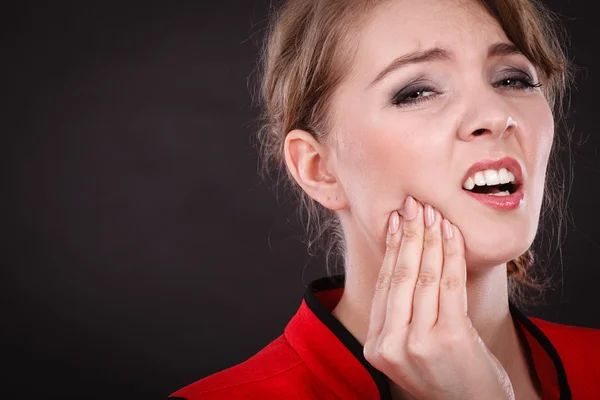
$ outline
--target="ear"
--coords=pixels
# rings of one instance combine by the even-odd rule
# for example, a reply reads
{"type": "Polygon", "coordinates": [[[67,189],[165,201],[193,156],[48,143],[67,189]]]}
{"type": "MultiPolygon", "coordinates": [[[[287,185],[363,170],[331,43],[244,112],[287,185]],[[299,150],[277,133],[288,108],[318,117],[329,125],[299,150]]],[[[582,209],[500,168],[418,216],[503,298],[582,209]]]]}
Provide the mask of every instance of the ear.
{"type": "Polygon", "coordinates": [[[284,149],[285,161],[288,169],[295,180],[310,197],[330,210],[340,210],[347,207],[347,201],[340,183],[336,177],[328,167],[328,156],[327,149],[322,145],[308,132],[296,129],[287,134],[284,144],[284,149]]]}

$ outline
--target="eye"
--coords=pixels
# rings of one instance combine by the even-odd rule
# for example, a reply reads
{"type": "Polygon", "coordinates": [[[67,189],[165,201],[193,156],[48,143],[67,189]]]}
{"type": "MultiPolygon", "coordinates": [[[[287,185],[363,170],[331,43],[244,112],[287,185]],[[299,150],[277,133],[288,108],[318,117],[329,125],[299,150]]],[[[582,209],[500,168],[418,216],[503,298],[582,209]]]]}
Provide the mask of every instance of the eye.
{"type": "Polygon", "coordinates": [[[411,87],[405,88],[395,94],[392,100],[392,104],[401,107],[415,105],[422,102],[427,100],[436,94],[435,90],[428,86],[415,86],[411,87]]]}
{"type": "Polygon", "coordinates": [[[533,79],[530,75],[520,71],[517,72],[513,72],[513,74],[505,77],[494,83],[493,86],[497,88],[505,88],[509,90],[520,90],[529,91],[542,86],[541,83],[533,79]]]}

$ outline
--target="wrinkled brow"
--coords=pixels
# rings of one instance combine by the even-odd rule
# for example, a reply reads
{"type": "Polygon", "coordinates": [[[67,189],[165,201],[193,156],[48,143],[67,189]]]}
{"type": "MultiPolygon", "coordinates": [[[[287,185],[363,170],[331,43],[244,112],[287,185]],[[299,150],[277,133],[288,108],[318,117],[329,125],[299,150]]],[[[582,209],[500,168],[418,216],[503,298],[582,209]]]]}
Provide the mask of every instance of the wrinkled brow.
{"type": "MultiPolygon", "coordinates": [[[[407,65],[434,61],[447,60],[453,58],[450,51],[436,47],[430,49],[414,51],[401,56],[392,61],[387,67],[383,69],[369,85],[371,87],[390,73],[407,65]]],[[[502,42],[491,45],[488,49],[488,57],[494,57],[518,54],[523,54],[514,44],[502,42]]]]}
{"type": "Polygon", "coordinates": [[[449,60],[451,57],[448,51],[438,48],[434,48],[430,49],[411,52],[401,56],[392,61],[385,69],[384,68],[368,86],[372,86],[382,79],[390,73],[407,65],[426,62],[444,60],[449,60]]]}

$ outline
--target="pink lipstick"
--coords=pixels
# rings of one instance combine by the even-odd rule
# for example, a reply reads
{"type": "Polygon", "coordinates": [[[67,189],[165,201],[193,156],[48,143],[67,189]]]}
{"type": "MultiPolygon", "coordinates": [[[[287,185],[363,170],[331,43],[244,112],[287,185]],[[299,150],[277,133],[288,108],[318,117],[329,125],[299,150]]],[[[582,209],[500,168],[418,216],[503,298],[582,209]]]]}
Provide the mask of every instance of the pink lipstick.
{"type": "Polygon", "coordinates": [[[518,208],[522,203],[524,199],[523,184],[523,176],[521,167],[518,161],[511,157],[505,157],[498,160],[481,160],[473,164],[467,171],[463,177],[462,183],[463,191],[483,204],[498,210],[508,211],[518,208]]]}

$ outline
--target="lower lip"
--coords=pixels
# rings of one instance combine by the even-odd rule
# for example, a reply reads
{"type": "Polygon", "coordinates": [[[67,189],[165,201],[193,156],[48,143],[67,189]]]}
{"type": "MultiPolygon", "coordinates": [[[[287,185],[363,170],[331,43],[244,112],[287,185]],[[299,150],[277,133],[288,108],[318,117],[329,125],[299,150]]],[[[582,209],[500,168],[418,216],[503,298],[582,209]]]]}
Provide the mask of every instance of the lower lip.
{"type": "Polygon", "coordinates": [[[474,198],[485,205],[495,209],[505,211],[517,209],[522,203],[524,198],[522,187],[522,184],[515,192],[507,196],[498,196],[487,194],[475,193],[468,191],[464,190],[467,194],[474,198]]]}

